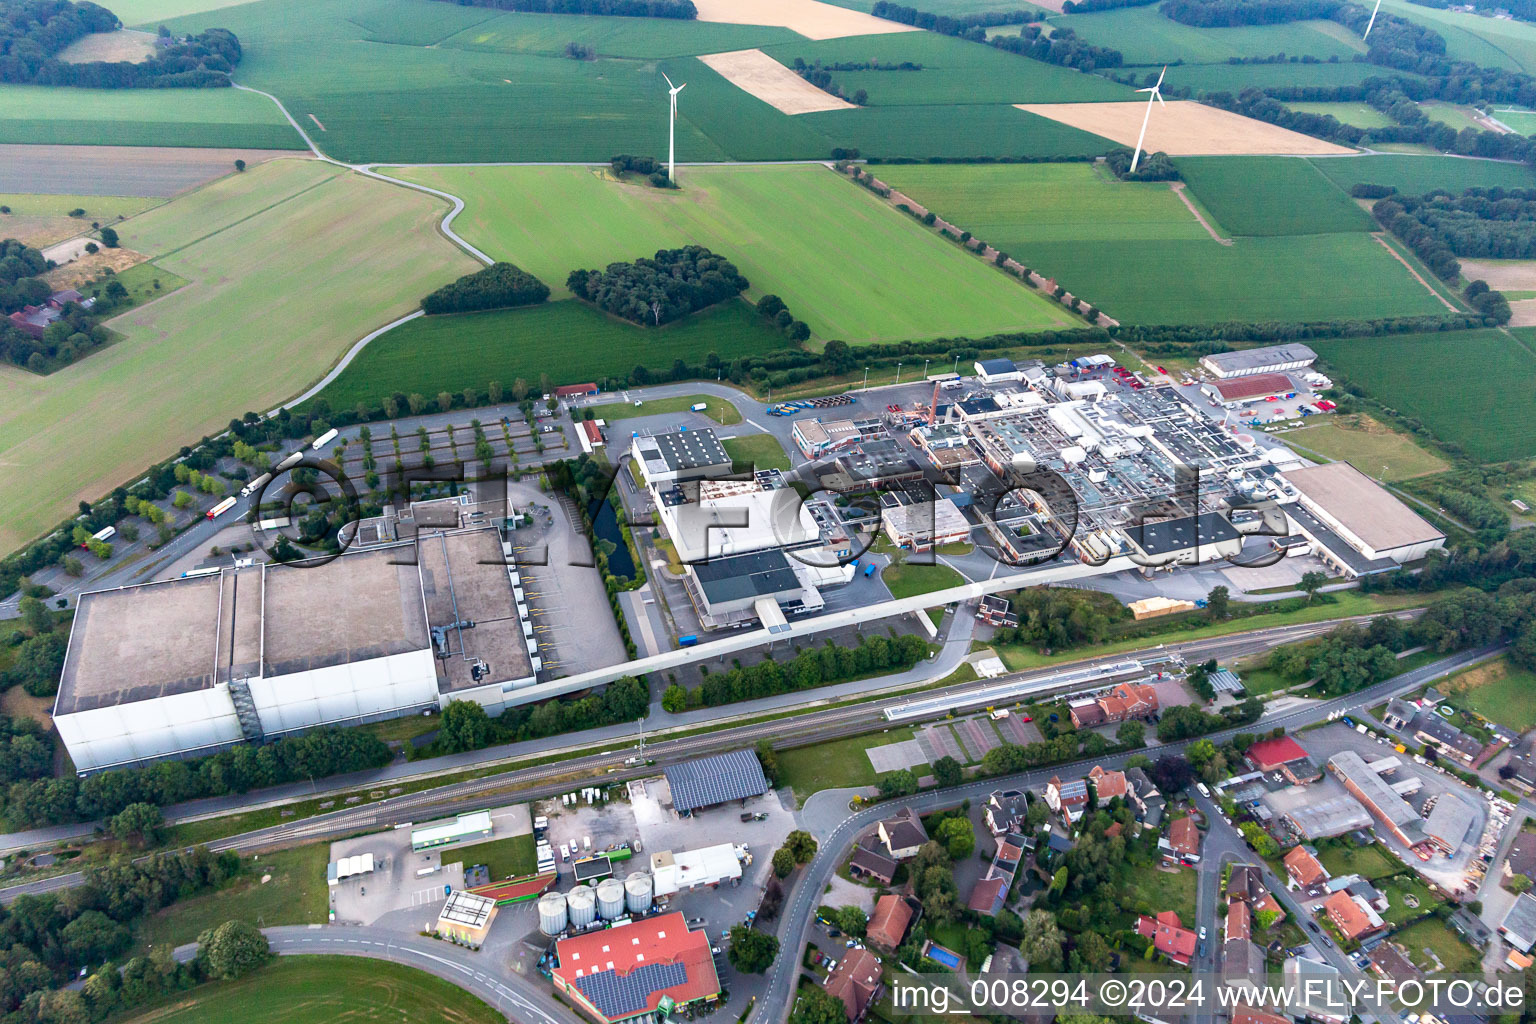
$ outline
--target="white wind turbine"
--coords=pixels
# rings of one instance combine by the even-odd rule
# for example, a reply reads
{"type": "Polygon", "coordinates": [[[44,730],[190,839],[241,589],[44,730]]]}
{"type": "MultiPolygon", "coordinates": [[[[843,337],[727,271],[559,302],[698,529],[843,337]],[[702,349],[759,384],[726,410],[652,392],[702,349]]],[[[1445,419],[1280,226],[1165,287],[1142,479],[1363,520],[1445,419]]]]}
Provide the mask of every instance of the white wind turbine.
{"type": "Polygon", "coordinates": [[[1149,93],[1148,107],[1146,112],[1129,172],[1134,173],[1138,166],[1151,113],[1153,101],[1166,106],[1160,92],[1160,87],[1166,72],[1166,65],[1153,87],[1137,90],[1138,93],[1149,93]]]}
{"type": "Polygon", "coordinates": [[[1381,5],[1381,0],[1376,0],[1371,17],[1365,30],[1362,36],[1362,40],[1367,39],[1374,24],[1381,5]]]}
{"type": "Polygon", "coordinates": [[[663,76],[669,87],[670,110],[669,127],[669,146],[668,177],[670,182],[675,185],[675,123],[677,111],[677,95],[687,85],[674,86],[663,71],[663,76]]]}

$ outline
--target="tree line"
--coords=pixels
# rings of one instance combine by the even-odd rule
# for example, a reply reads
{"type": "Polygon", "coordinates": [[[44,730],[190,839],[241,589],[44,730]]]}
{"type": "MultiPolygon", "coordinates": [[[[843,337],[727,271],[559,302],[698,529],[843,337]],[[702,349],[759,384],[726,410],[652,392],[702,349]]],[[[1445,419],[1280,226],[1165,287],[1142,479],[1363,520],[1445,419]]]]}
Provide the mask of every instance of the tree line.
{"type": "Polygon", "coordinates": [[[507,708],[493,719],[478,702],[452,701],[442,714],[436,738],[430,744],[413,749],[412,759],[471,751],[499,745],[633,721],[643,716],[648,705],[648,691],[644,683],[631,676],[611,682],[602,692],[575,698],[561,698],[507,708]]]}
{"type": "Polygon", "coordinates": [[[658,250],[653,258],[611,263],[603,270],[572,270],[566,286],[577,296],[612,314],[644,326],[660,326],[737,295],[750,285],[732,263],[702,246],[692,245],[678,249],[658,250]]]}
{"type": "Polygon", "coordinates": [[[1270,25],[1300,20],[1329,19],[1343,6],[1343,0],[1163,0],[1159,9],[1167,17],[1178,22],[1197,27],[1230,27],[1248,25],[1270,25]]]}
{"type": "Polygon", "coordinates": [[[485,7],[499,10],[531,13],[663,18],[685,20],[697,19],[697,9],[691,0],[442,0],[465,6],[485,7]]]}
{"type": "Polygon", "coordinates": [[[615,176],[620,177],[629,172],[646,176],[655,188],[669,188],[676,187],[668,175],[667,166],[654,157],[619,154],[610,158],[610,165],[615,176]]]}
{"type": "Polygon", "coordinates": [[[383,767],[393,758],[385,742],[366,730],[329,727],[294,737],[286,737],[260,746],[246,743],[200,759],[167,761],[141,767],[105,770],[80,779],[73,776],[13,782],[5,792],[4,820],[7,828],[17,831],[45,825],[108,818],[137,803],[166,806],[194,799],[238,793],[285,783],[383,767]]]}
{"type": "Polygon", "coordinates": [[[1086,13],[1114,10],[1132,7],[1147,6],[1160,0],[1064,0],[1061,9],[1063,14],[1086,13]]]}
{"type": "Polygon", "coordinates": [[[702,682],[691,690],[674,683],[667,688],[662,699],[664,709],[674,714],[691,708],[710,707],[818,687],[883,672],[905,671],[929,655],[927,644],[914,634],[905,634],[893,637],[860,635],[857,647],[839,647],[828,640],[820,647],[803,650],[787,662],[779,662],[770,657],[745,668],[738,662],[724,672],[710,672],[701,665],[702,682]]]}
{"type": "MultiPolygon", "coordinates": [[[[1441,191],[1418,197],[1394,196],[1377,201],[1372,212],[1379,223],[1403,241],[1438,276],[1452,284],[1460,278],[1462,267],[1456,256],[1492,258],[1530,258],[1525,255],[1505,257],[1502,253],[1536,253],[1536,230],[1523,218],[1536,212],[1536,190],[1470,189],[1458,198],[1441,191]]],[[[1504,294],[1489,287],[1485,281],[1477,280],[1468,284],[1463,296],[1477,311],[1496,324],[1507,323],[1512,314],[1504,294]]]]}
{"type": "Polygon", "coordinates": [[[508,262],[498,262],[479,271],[465,275],[425,296],[420,305],[427,315],[434,315],[525,306],[544,302],[550,294],[549,287],[529,273],[508,262]]]}
{"type": "Polygon", "coordinates": [[[1029,24],[1033,19],[1024,11],[982,13],[955,17],[937,14],[883,0],[879,0],[871,10],[875,16],[947,35],[955,36],[1042,61],[1088,72],[1103,68],[1118,67],[1123,64],[1123,56],[1118,50],[1092,45],[1079,38],[1071,27],[1058,26],[1048,35],[1037,25],[1029,24]],[[1018,34],[987,38],[986,28],[1004,24],[1020,24],[1024,26],[1018,34]]]}
{"type": "Polygon", "coordinates": [[[1142,153],[1142,158],[1134,172],[1129,169],[1135,152],[1131,149],[1123,147],[1112,151],[1106,156],[1106,162],[1111,171],[1121,180],[1136,181],[1173,181],[1180,180],[1180,173],[1174,161],[1164,152],[1142,153]]]}

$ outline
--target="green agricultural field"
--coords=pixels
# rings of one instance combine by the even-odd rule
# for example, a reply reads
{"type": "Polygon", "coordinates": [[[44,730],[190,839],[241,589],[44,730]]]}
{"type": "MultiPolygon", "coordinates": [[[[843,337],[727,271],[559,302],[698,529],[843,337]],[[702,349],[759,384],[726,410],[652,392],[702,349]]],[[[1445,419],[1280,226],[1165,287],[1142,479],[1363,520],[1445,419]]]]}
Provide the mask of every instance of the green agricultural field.
{"type": "MultiPolygon", "coordinates": [[[[951,16],[998,11],[1009,12],[1022,9],[1046,14],[1050,12],[1021,0],[925,0],[924,11],[951,16]]],[[[836,6],[868,12],[872,11],[875,0],[825,0],[836,6]]]]}
{"type": "MultiPolygon", "coordinates": [[[[1277,25],[1212,28],[1189,27],[1164,16],[1155,5],[1051,18],[1051,25],[1069,27],[1093,44],[1115,48],[1123,53],[1126,65],[1151,65],[1177,61],[1187,64],[1218,64],[1234,57],[1261,57],[1280,53],[1348,61],[1366,48],[1340,25],[1331,21],[1305,21],[1277,25]]],[[[1177,78],[1178,69],[1170,69],[1169,82],[1176,86],[1184,84],[1177,78]]]]}
{"type": "Polygon", "coordinates": [[[722,445],[734,463],[747,463],[758,469],[777,469],[787,472],[791,467],[790,459],[777,439],[769,434],[753,434],[723,439],[722,445]]]}
{"type": "Polygon", "coordinates": [[[93,220],[107,223],[138,214],[164,201],[156,198],[111,196],[85,196],[42,194],[0,194],[0,205],[9,209],[9,213],[0,213],[0,238],[15,238],[35,247],[42,247],[88,231],[93,220]],[[85,211],[84,215],[75,217],[69,215],[77,209],[85,211]]]}
{"type": "Polygon", "coordinates": [[[1382,8],[1399,16],[1428,26],[1445,38],[1447,56],[1485,66],[1536,72],[1536,26],[1526,22],[1486,17],[1469,13],[1434,9],[1398,0],[1387,0],[1382,8]]]}
{"type": "Polygon", "coordinates": [[[232,982],[210,982],[189,992],[179,992],[162,1003],[120,1018],[123,1024],[202,1024],[211,1020],[225,1024],[333,1024],[338,1020],[356,1024],[428,1020],[452,1024],[503,1024],[504,1016],[462,989],[427,972],[392,963],[350,956],[300,956],[277,959],[253,974],[232,982]]]}
{"type": "Polygon", "coordinates": [[[287,149],[302,148],[302,141],[271,101],[253,93],[230,89],[138,89],[106,90],[0,84],[0,143],[224,147],[287,149]]]}
{"type": "MultiPolygon", "coordinates": [[[[534,53],[561,56],[570,41],[592,47],[599,56],[656,59],[765,47],[800,40],[800,35],[786,28],[658,19],[504,13],[494,15],[443,39],[440,45],[456,49],[493,51],[507,53],[534,53]]],[[[375,23],[365,23],[377,37],[379,29],[375,23]]]]}
{"type": "Polygon", "coordinates": [[[1477,460],[1527,458],[1536,446],[1536,356],[1531,351],[1533,340],[1530,329],[1517,329],[1512,334],[1494,330],[1322,341],[1312,344],[1328,365],[1384,403],[1422,421],[1438,438],[1459,445],[1477,460]]]}
{"type": "Polygon", "coordinates": [[[1391,185],[1407,195],[1421,194],[1435,188],[1460,191],[1470,187],[1536,187],[1536,174],[1526,164],[1470,159],[1451,156],[1423,156],[1384,154],[1329,158],[1310,158],[1310,162],[1326,176],[1346,190],[1358,183],[1391,185]]]}
{"type": "Polygon", "coordinates": [[[1250,86],[1263,89],[1291,86],[1311,86],[1328,87],[1359,84],[1368,78],[1382,76],[1384,70],[1379,66],[1367,63],[1342,60],[1338,62],[1258,64],[1226,64],[1182,65],[1169,69],[1170,80],[1193,90],[1196,95],[1202,92],[1229,91],[1235,94],[1250,86]]]}
{"type": "Polygon", "coordinates": [[[1285,105],[1296,112],[1333,116],[1342,123],[1365,129],[1386,128],[1396,124],[1382,112],[1364,102],[1289,102],[1285,105]]]}
{"type": "Polygon", "coordinates": [[[534,383],[546,372],[557,382],[600,381],[613,374],[626,374],[638,364],[667,372],[676,358],[698,366],[711,351],[725,359],[766,353],[790,344],[781,332],[764,325],[747,303],[732,301],[657,329],[647,329],[612,318],[572,298],[536,307],[416,319],[374,340],[321,394],[333,408],[351,408],[360,402],[376,404],[395,391],[433,396],[444,390],[457,393],[468,387],[483,389],[494,379],[509,388],[518,377],[534,383]]]}
{"type": "Polygon", "coordinates": [[[1485,663],[1452,677],[1444,688],[1454,706],[1462,710],[1470,710],[1486,718],[1522,733],[1536,726],[1536,674],[1514,665],[1507,656],[1485,663]]]}
{"type": "Polygon", "coordinates": [[[275,160],[217,181],[118,225],[124,246],[151,255],[162,269],[194,283],[110,321],[123,340],[43,379],[7,365],[0,374],[0,495],[13,496],[0,507],[0,549],[10,549],[55,523],[83,499],[96,499],[180,446],[223,427],[233,414],[269,409],[319,378],[358,337],[414,307],[422,294],[478,266],[435,231],[446,206],[437,199],[311,161],[275,160]]]}
{"type": "Polygon", "coordinates": [[[1284,443],[1307,455],[1318,455],[1327,459],[1347,461],[1377,477],[1384,466],[1386,480],[1399,481],[1442,471],[1450,467],[1440,457],[1415,443],[1410,436],[1392,429],[1365,414],[1309,417],[1306,425],[1288,430],[1280,436],[1284,443]]]}
{"type": "Polygon", "coordinates": [[[1021,156],[1043,158],[1099,156],[1119,147],[1115,142],[1041,116],[1006,105],[908,106],[903,108],[874,106],[801,115],[795,118],[822,132],[834,146],[858,149],[864,157],[925,159],[935,156],[965,157],[998,156],[1021,156]]]}
{"type": "Polygon", "coordinates": [[[1208,157],[1178,159],[1178,167],[1190,190],[1228,233],[1239,235],[1297,235],[1368,231],[1374,226],[1370,216],[1341,189],[1304,160],[1282,157],[1208,157]],[[1276,196],[1285,196],[1284,202],[1273,201],[1276,196]]]}
{"type": "Polygon", "coordinates": [[[1472,116],[1473,112],[1471,108],[1453,104],[1434,102],[1420,103],[1420,107],[1431,120],[1444,124],[1457,131],[1469,128],[1480,131],[1485,130],[1472,116]]]}
{"type": "MultiPolygon", "coordinates": [[[[146,26],[152,29],[161,22],[187,15],[216,11],[243,3],[249,0],[114,0],[111,9],[127,28],[146,26]]],[[[218,15],[209,13],[208,18],[217,18],[218,15]]]]}
{"type": "MultiPolygon", "coordinates": [[[[851,343],[1046,328],[1065,322],[1065,314],[1034,292],[938,236],[853,183],[820,166],[689,168],[680,191],[658,190],[644,184],[615,182],[606,172],[565,167],[407,168],[400,175],[462,196],[468,205],[454,228],[487,253],[517,263],[550,285],[558,299],[571,269],[597,267],[690,242],[704,245],[734,261],[751,283],[750,297],[776,293],[822,339],[840,338],[851,343]]],[[[607,373],[626,370],[628,362],[607,369],[607,373]]]]}
{"type": "Polygon", "coordinates": [[[1536,134],[1536,111],[1524,110],[1513,108],[1494,108],[1492,112],[1492,116],[1518,133],[1524,135],[1536,134]]]}
{"type": "Polygon", "coordinates": [[[883,179],[946,218],[1050,277],[1120,321],[1150,323],[1194,323],[1233,320],[1299,320],[1439,313],[1445,308],[1384,249],[1365,233],[1237,238],[1231,247],[1216,243],[1166,184],[1117,182],[1086,165],[893,166],[879,169],[883,179]]]}
{"type": "Polygon", "coordinates": [[[833,77],[846,94],[865,88],[871,105],[892,106],[1119,100],[1134,98],[1128,88],[1101,78],[952,37],[926,32],[855,37],[809,42],[803,40],[766,48],[766,52],[788,66],[797,58],[825,63],[877,60],[883,63],[915,62],[922,65],[921,71],[880,71],[836,72],[833,77]]]}

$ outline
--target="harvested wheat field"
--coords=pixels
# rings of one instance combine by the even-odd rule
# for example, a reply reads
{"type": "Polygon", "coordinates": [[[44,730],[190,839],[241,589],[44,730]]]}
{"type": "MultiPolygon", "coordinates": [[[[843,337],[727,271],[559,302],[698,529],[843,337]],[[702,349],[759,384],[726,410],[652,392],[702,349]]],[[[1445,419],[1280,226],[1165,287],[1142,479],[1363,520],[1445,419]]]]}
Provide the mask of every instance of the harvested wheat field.
{"type": "Polygon", "coordinates": [[[1529,327],[1536,326],[1536,299],[1510,300],[1511,318],[1507,325],[1513,327],[1529,327]]]}
{"type": "Polygon", "coordinates": [[[156,34],[149,32],[124,29],[112,32],[91,33],[75,41],[59,53],[59,59],[67,63],[115,62],[139,63],[148,59],[156,50],[156,34]]]}
{"type": "MultiPolygon", "coordinates": [[[[1232,155],[1321,155],[1350,153],[1354,150],[1193,101],[1173,101],[1153,111],[1144,146],[1148,152],[1164,152],[1171,156],[1232,155]]],[[[1135,146],[1146,110],[1146,103],[1136,101],[1051,104],[1015,104],[1018,108],[1129,146],[1135,146]]]]}
{"type": "Polygon", "coordinates": [[[1536,260],[1489,260],[1461,259],[1462,274],[1468,281],[1483,280],[1493,289],[1506,291],[1529,292],[1536,291],[1536,260]]]}
{"type": "Polygon", "coordinates": [[[792,70],[757,48],[699,56],[700,60],[719,73],[734,85],[786,114],[793,115],[832,110],[850,109],[855,106],[816,87],[792,70]]]}
{"type": "Polygon", "coordinates": [[[919,31],[914,27],[878,18],[866,13],[812,0],[695,0],[699,21],[708,22],[785,27],[813,40],[898,32],[919,31]]]}
{"type": "Polygon", "coordinates": [[[234,159],[243,159],[249,167],[275,158],[308,159],[308,152],[253,149],[0,144],[0,192],[15,193],[171,197],[214,178],[234,173],[234,159]]]}
{"type": "Polygon", "coordinates": [[[79,290],[85,285],[100,279],[104,270],[109,269],[115,274],[147,260],[147,256],[125,248],[101,249],[95,253],[85,253],[73,261],[48,271],[42,278],[55,290],[71,288],[79,290]]]}

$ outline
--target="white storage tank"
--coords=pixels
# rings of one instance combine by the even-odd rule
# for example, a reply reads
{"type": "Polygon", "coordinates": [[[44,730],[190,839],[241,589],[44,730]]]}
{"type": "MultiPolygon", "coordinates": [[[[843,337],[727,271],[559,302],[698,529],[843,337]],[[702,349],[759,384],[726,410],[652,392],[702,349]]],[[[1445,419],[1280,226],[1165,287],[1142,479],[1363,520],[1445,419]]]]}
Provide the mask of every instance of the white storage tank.
{"type": "Polygon", "coordinates": [[[624,885],[627,909],[632,914],[641,914],[649,912],[652,904],[653,888],[652,878],[647,872],[637,871],[630,874],[624,885]]]}
{"type": "Polygon", "coordinates": [[[565,930],[567,922],[567,902],[564,894],[552,891],[544,894],[539,900],[538,909],[541,932],[549,936],[554,936],[565,930]]]}
{"type": "Polygon", "coordinates": [[[624,884],[616,878],[608,878],[599,883],[596,889],[599,915],[606,920],[612,920],[625,914],[626,894],[624,884]]]}
{"type": "Polygon", "coordinates": [[[574,928],[584,928],[592,924],[597,919],[596,898],[593,889],[586,885],[577,885],[570,890],[566,897],[570,925],[574,928]]]}

